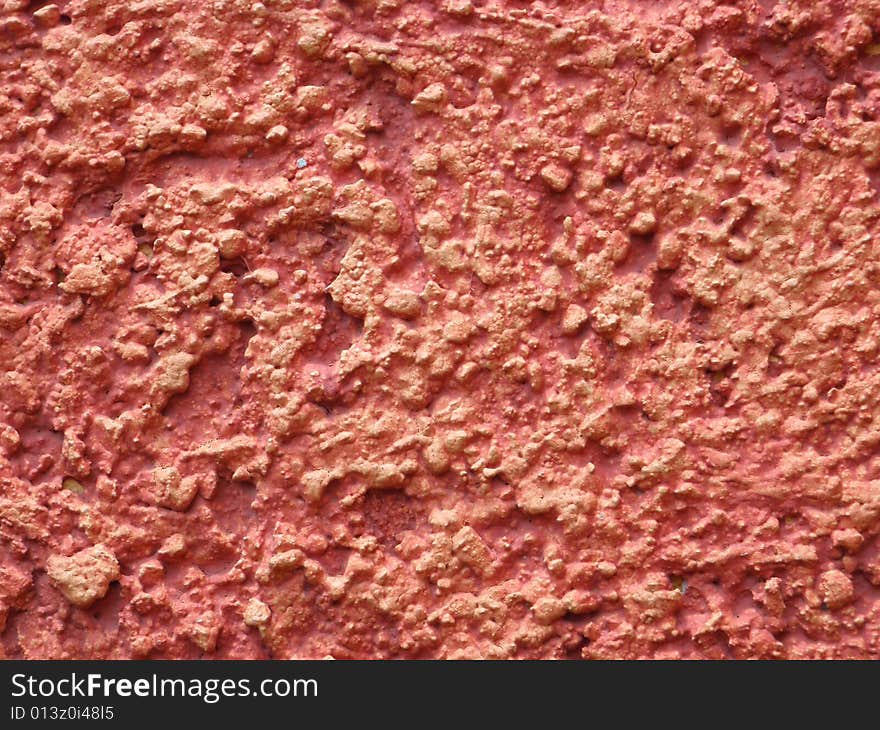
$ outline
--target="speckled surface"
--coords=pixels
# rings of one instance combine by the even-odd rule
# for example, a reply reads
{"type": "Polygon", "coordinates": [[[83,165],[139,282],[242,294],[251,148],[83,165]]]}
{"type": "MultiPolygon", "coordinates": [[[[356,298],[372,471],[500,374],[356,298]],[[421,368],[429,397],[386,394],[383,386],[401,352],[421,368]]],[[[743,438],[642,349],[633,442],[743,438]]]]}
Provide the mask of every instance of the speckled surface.
{"type": "Polygon", "coordinates": [[[879,291],[880,1],[868,0],[602,2],[181,0],[35,2],[4,0],[0,14],[0,655],[7,658],[876,658],[880,625],[879,291]]]}

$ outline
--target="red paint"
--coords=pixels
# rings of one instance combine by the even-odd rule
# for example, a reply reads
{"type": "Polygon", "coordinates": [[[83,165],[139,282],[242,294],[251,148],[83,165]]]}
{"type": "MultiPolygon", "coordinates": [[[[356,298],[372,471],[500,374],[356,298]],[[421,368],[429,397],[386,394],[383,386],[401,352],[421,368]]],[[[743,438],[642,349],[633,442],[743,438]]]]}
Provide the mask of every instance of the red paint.
{"type": "Polygon", "coordinates": [[[878,20],[857,2],[605,3],[420,2],[304,3],[267,0],[242,9],[232,4],[12,3],[4,17],[0,149],[0,646],[6,658],[422,658],[835,658],[876,656],[878,592],[877,334],[878,20]]]}

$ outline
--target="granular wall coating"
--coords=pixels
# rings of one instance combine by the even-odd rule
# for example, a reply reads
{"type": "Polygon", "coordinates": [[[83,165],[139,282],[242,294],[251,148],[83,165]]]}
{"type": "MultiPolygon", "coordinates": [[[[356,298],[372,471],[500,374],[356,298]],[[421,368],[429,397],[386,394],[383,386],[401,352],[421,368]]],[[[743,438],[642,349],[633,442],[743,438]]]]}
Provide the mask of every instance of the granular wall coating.
{"type": "Polygon", "coordinates": [[[3,1],[0,14],[0,654],[4,658],[869,658],[880,652],[880,321],[880,4],[879,0],[526,2],[493,0],[3,1]]]}

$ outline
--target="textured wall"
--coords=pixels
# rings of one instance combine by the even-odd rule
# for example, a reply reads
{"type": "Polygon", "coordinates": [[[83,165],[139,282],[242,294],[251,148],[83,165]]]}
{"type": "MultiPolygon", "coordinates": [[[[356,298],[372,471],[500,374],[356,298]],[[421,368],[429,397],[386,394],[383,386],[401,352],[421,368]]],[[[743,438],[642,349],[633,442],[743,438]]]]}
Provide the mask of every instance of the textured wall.
{"type": "Polygon", "coordinates": [[[0,25],[0,655],[7,657],[493,657],[877,657],[880,622],[880,424],[878,419],[880,83],[879,0],[526,2],[495,0],[176,0],[36,2],[4,0],[0,25]]]}

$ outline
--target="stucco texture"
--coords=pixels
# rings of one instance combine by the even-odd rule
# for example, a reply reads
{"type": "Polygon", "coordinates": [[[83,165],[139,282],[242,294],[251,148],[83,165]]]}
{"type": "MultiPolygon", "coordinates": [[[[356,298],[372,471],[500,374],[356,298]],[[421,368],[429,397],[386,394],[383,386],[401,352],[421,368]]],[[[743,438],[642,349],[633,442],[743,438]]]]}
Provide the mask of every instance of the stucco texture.
{"type": "Polygon", "coordinates": [[[880,370],[880,205],[880,2],[873,0],[602,1],[426,0],[74,0],[54,3],[4,0],[0,12],[0,656],[7,658],[876,658],[880,649],[880,370]]]}

